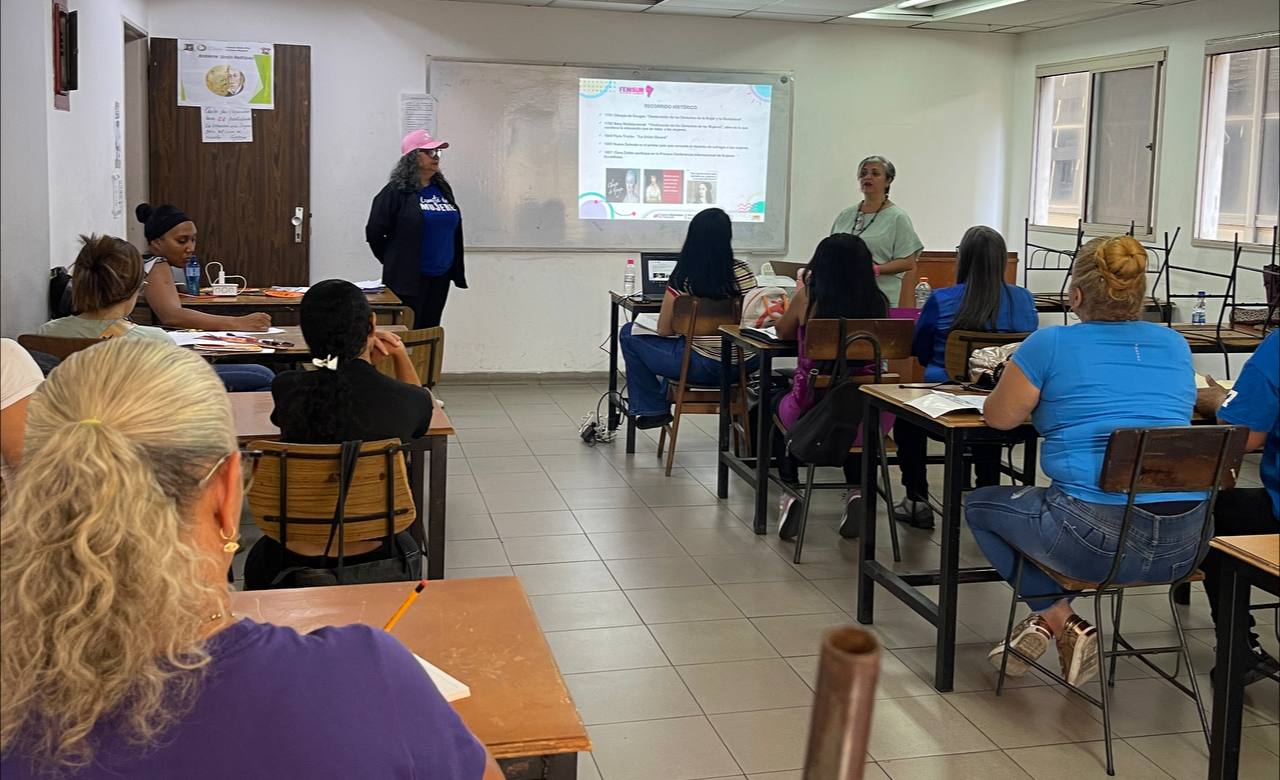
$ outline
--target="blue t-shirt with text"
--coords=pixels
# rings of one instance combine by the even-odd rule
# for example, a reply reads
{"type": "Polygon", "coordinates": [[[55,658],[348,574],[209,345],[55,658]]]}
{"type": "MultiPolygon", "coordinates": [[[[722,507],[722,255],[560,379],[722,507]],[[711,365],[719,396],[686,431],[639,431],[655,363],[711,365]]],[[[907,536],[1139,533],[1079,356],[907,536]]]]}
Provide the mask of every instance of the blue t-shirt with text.
{"type": "Polygon", "coordinates": [[[427,276],[442,276],[449,271],[454,261],[455,249],[455,235],[460,223],[460,216],[456,207],[451,204],[437,184],[430,184],[419,191],[419,204],[423,220],[423,230],[420,259],[420,272],[427,276]]]}
{"type": "Polygon", "coordinates": [[[1270,496],[1274,515],[1280,519],[1280,330],[1276,330],[1264,339],[1245,365],[1218,413],[1219,420],[1227,423],[1245,426],[1254,431],[1267,432],[1260,469],[1261,479],[1270,496]]]}
{"type": "MultiPolygon", "coordinates": [[[[1011,358],[1041,395],[1032,415],[1032,421],[1044,440],[1041,448],[1042,468],[1057,487],[1076,499],[1098,504],[1125,504],[1126,494],[1100,491],[1098,484],[1110,434],[1118,428],[1189,426],[1197,394],[1191,352],[1184,337],[1170,328],[1144,321],[1091,321],[1069,326],[1054,326],[1031,333],[1011,358]]],[[[1207,498],[1206,492],[1145,493],[1136,498],[1138,504],[1171,501],[1198,501],[1207,498]]]]}

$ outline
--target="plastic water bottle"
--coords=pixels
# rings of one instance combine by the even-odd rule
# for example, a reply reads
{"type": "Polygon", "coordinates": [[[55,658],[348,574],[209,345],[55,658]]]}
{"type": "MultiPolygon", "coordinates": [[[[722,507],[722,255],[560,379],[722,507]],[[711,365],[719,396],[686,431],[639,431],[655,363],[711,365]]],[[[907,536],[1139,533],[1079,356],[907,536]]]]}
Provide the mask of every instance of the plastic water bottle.
{"type": "Polygon", "coordinates": [[[1200,290],[1197,294],[1197,298],[1191,316],[1191,321],[1193,325],[1204,325],[1207,323],[1206,302],[1206,291],[1200,290]]]}
{"type": "Polygon", "coordinates": [[[921,276],[919,282],[915,288],[914,296],[915,298],[915,308],[922,309],[932,293],[932,289],[930,285],[927,277],[921,276]]]}
{"type": "Polygon", "coordinates": [[[185,283],[186,293],[192,295],[200,295],[200,290],[201,268],[197,255],[192,255],[185,265],[185,283]]]}
{"type": "Polygon", "coordinates": [[[629,297],[635,294],[636,270],[636,259],[630,256],[627,260],[626,269],[624,275],[623,292],[625,296],[629,297]]]}

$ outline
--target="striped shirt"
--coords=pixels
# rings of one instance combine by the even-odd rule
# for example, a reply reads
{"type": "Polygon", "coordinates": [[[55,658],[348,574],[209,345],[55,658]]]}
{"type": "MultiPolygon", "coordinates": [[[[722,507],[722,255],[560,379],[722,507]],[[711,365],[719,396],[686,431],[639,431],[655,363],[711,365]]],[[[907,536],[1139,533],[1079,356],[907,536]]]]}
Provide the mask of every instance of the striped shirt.
{"type": "MultiPolygon", "coordinates": [[[[758,286],[756,276],[747,263],[735,259],[733,271],[734,275],[733,283],[739,297],[743,296],[748,291],[758,286]]],[[[693,347],[695,352],[703,356],[718,362],[721,358],[721,340],[719,336],[698,336],[693,339],[693,347]]],[[[668,290],[677,296],[683,295],[688,293],[668,287],[668,290]]]]}

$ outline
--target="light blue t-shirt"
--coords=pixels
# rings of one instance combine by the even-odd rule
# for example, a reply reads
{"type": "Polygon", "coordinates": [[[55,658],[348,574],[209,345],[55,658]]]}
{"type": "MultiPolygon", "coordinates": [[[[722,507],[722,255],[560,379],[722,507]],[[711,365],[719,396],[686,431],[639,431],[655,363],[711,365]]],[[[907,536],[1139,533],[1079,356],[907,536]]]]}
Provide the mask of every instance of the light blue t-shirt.
{"type": "MultiPolygon", "coordinates": [[[[1044,439],[1041,449],[1042,468],[1056,486],[1075,499],[1100,504],[1125,504],[1126,494],[1104,492],[1097,488],[1110,433],[1119,428],[1190,425],[1196,394],[1191,352],[1185,339],[1176,331],[1154,323],[1139,321],[1114,322],[1092,321],[1070,326],[1054,326],[1032,333],[1013,355],[1012,360],[1040,392],[1040,401],[1032,413],[1032,422],[1044,439]]],[[[1147,493],[1135,499],[1138,504],[1171,501],[1200,501],[1208,497],[1205,492],[1147,493]]]]}
{"type": "Polygon", "coordinates": [[[1280,330],[1275,330],[1264,339],[1245,365],[1218,413],[1219,420],[1227,423],[1246,426],[1253,431],[1267,431],[1260,469],[1261,479],[1270,496],[1275,516],[1280,519],[1280,330]]]}

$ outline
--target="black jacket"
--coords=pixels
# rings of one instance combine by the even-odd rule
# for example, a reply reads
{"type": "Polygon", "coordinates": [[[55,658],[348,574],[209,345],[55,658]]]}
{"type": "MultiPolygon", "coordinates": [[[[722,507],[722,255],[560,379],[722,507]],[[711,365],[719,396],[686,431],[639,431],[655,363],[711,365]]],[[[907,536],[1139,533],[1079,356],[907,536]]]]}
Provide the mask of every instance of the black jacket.
{"type": "MultiPolygon", "coordinates": [[[[365,230],[367,241],[374,255],[384,267],[382,281],[395,293],[402,296],[415,296],[419,294],[421,282],[420,261],[423,220],[419,204],[418,191],[402,192],[389,183],[374,197],[365,230]]],[[[459,208],[459,224],[455,237],[454,262],[446,275],[459,288],[466,288],[461,212],[459,208]]],[[[457,208],[452,188],[443,178],[437,177],[434,182],[441,190],[446,199],[457,208]]]]}

